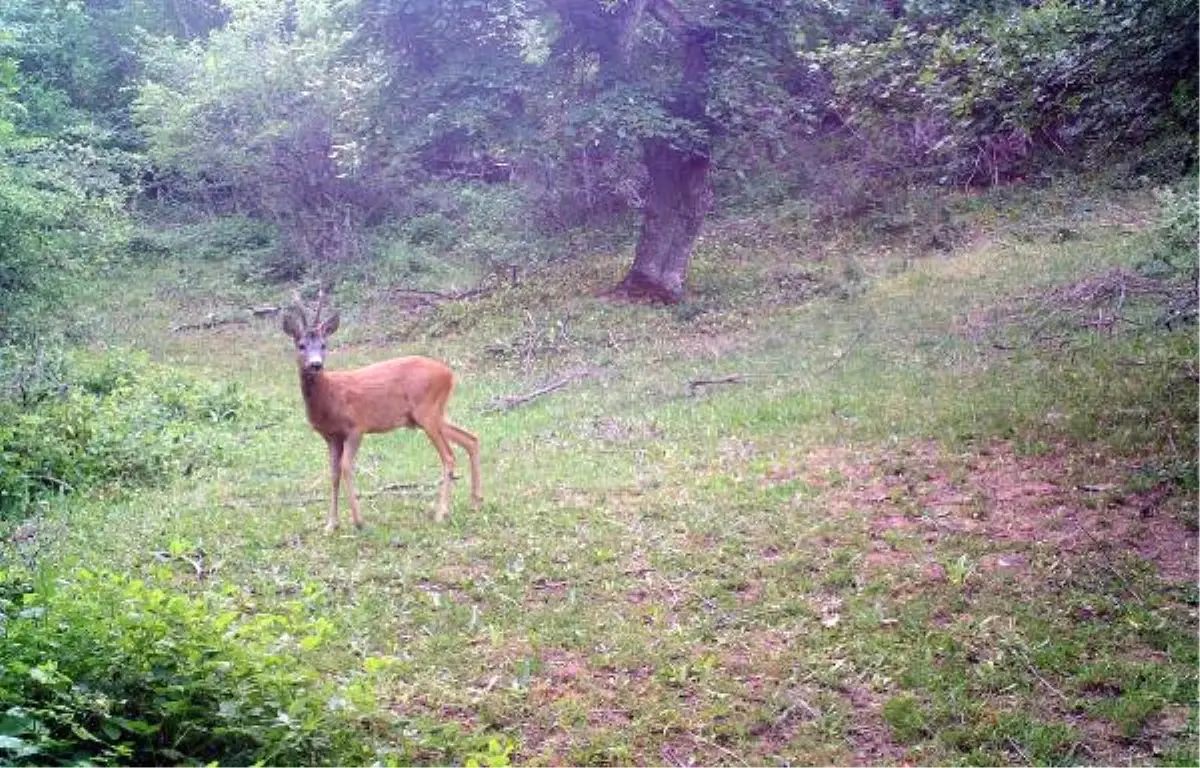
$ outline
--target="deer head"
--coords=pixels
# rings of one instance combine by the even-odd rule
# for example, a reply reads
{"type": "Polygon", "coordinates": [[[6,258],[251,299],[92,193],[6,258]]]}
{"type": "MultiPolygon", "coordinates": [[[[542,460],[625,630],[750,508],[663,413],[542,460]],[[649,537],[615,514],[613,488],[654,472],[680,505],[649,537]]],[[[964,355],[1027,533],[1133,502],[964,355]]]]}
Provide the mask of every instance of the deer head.
{"type": "Polygon", "coordinates": [[[340,318],[338,313],[334,312],[322,322],[321,313],[324,306],[324,290],[318,294],[318,303],[311,323],[298,292],[294,294],[293,307],[283,316],[282,327],[284,332],[291,336],[295,344],[299,363],[303,371],[314,372],[323,369],[327,345],[325,340],[334,333],[339,326],[340,318]]]}

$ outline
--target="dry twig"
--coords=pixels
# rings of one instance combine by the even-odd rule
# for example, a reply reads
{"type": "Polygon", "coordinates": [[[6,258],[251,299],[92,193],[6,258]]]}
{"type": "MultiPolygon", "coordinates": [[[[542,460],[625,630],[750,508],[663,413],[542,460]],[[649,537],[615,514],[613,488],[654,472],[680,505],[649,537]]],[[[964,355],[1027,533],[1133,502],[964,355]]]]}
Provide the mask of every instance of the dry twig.
{"type": "Polygon", "coordinates": [[[707,386],[725,384],[737,384],[746,383],[748,374],[737,373],[714,378],[709,378],[693,379],[688,382],[689,390],[689,394],[693,396],[700,387],[707,386]]]}
{"type": "MultiPolygon", "coordinates": [[[[400,493],[424,489],[432,489],[433,485],[414,483],[388,483],[375,490],[363,492],[357,494],[360,499],[371,498],[393,493],[400,493]]],[[[321,503],[328,503],[328,496],[304,496],[278,500],[277,503],[282,506],[306,506],[321,503]]],[[[250,508],[258,508],[262,506],[263,500],[237,500],[219,504],[223,508],[241,509],[250,508]]]]}
{"type": "Polygon", "coordinates": [[[220,318],[211,315],[201,322],[178,324],[170,330],[175,333],[187,331],[200,330],[205,330],[227,325],[244,325],[249,323],[249,319],[241,316],[235,316],[220,318]]]}
{"type": "Polygon", "coordinates": [[[496,399],[483,408],[482,412],[508,411],[525,404],[535,399],[563,388],[575,382],[596,376],[601,373],[603,369],[585,367],[581,369],[574,370],[559,378],[524,394],[505,396],[496,399]]]}
{"type": "Polygon", "coordinates": [[[511,410],[544,395],[562,388],[574,382],[579,377],[569,376],[554,381],[525,394],[501,397],[491,403],[483,411],[490,412],[501,410],[511,410]]]}
{"type": "Polygon", "coordinates": [[[1077,282],[1056,286],[1038,294],[1021,297],[1012,302],[967,316],[964,330],[973,340],[980,341],[989,336],[993,347],[1004,350],[1014,349],[1013,345],[997,338],[1006,328],[1021,327],[1029,328],[1029,339],[1039,345],[1064,345],[1072,332],[1080,329],[1114,334],[1121,325],[1145,326],[1130,316],[1135,299],[1149,300],[1164,310],[1159,323],[1168,326],[1195,316],[1196,290],[1191,281],[1167,280],[1144,276],[1126,269],[1115,269],[1077,282]]]}

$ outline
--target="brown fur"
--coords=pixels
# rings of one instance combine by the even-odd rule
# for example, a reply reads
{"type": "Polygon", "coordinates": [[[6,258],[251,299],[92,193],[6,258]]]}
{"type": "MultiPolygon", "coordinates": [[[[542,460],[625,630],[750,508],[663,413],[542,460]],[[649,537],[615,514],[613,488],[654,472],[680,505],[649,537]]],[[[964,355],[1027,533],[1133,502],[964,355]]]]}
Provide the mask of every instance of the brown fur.
{"type": "Polygon", "coordinates": [[[363,434],[387,432],[397,428],[420,428],[427,434],[443,464],[443,479],[435,516],[442,521],[449,510],[449,496],[455,461],[451,442],[465,449],[470,461],[472,500],[477,510],[482,499],[478,437],[446,420],[446,410],[454,384],[453,372],[442,362],[419,356],[395,358],[350,371],[324,371],[324,342],[338,326],[337,315],[310,327],[302,313],[286,316],[282,327],[296,342],[302,392],[310,425],[326,440],[329,450],[333,491],[327,530],[338,527],[338,500],[340,480],[346,484],[354,525],[363,526],[353,485],[353,466],[363,434]]]}

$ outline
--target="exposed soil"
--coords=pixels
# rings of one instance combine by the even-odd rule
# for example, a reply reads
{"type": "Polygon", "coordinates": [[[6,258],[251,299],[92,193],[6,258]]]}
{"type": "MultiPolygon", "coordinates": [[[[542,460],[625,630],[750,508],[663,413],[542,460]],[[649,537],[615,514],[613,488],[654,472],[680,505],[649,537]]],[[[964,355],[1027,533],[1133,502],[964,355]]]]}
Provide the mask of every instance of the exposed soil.
{"type": "Polygon", "coordinates": [[[1039,456],[1019,455],[1009,442],[994,442],[975,455],[948,455],[933,443],[921,443],[884,454],[860,454],[824,448],[807,458],[805,470],[789,473],[777,468],[768,473],[768,482],[798,474],[813,487],[828,487],[826,509],[868,513],[873,546],[860,562],[866,570],[913,561],[917,555],[907,549],[897,550],[894,537],[922,539],[930,545],[946,534],[975,536],[993,543],[996,549],[978,565],[986,570],[1020,572],[1029,566],[1024,552],[1031,543],[1047,546],[1067,556],[1101,551],[1111,556],[1129,555],[1152,564],[1160,578],[1171,583],[1196,583],[1200,576],[1196,529],[1180,517],[1185,501],[1171,484],[1160,484],[1144,490],[1128,491],[1138,469],[1137,461],[1115,459],[1058,446],[1039,456]],[[1004,543],[1012,543],[1012,551],[1003,551],[1004,543]]]}
{"type": "Polygon", "coordinates": [[[848,734],[852,739],[854,759],[856,765],[896,765],[904,762],[906,750],[892,739],[890,728],[881,716],[883,700],[867,687],[859,685],[851,685],[843,692],[853,709],[848,734]]]}

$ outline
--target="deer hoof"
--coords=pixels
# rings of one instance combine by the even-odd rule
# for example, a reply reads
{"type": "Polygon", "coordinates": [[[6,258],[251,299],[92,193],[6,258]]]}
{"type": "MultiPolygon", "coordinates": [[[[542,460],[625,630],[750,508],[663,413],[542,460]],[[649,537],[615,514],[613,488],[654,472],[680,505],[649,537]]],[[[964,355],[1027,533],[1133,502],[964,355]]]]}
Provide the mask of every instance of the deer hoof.
{"type": "Polygon", "coordinates": [[[336,521],[329,521],[325,526],[325,533],[329,534],[334,532],[338,529],[339,525],[336,521]]]}

